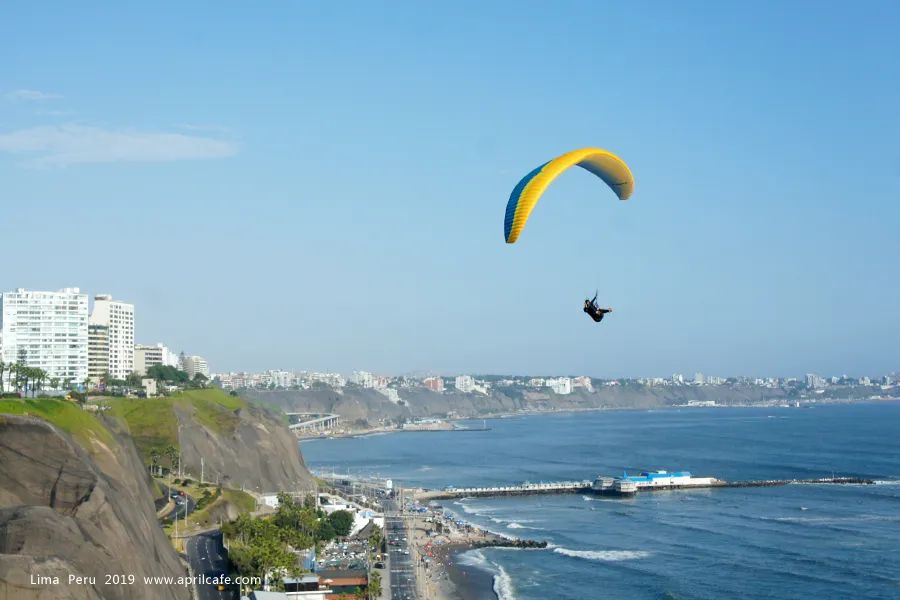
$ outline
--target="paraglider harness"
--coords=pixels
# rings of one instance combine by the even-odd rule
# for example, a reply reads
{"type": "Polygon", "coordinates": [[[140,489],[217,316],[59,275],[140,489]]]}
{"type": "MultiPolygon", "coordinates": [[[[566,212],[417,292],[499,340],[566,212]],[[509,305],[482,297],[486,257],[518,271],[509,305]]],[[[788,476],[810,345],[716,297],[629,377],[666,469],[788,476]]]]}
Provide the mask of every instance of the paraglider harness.
{"type": "Polygon", "coordinates": [[[596,303],[598,294],[596,291],[594,298],[590,300],[585,300],[583,311],[591,317],[594,322],[600,322],[606,313],[610,312],[610,310],[600,308],[596,303]]]}

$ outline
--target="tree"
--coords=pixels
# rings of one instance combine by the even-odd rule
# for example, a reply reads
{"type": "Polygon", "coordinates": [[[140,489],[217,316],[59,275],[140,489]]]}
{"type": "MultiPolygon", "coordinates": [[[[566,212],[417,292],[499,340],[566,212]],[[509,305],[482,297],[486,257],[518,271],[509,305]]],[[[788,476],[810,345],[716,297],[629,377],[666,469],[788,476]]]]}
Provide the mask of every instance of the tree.
{"type": "Polygon", "coordinates": [[[188,373],[167,365],[160,364],[151,366],[147,371],[147,377],[153,378],[159,381],[175,383],[187,383],[189,379],[188,373]]]}
{"type": "Polygon", "coordinates": [[[327,520],[333,528],[338,537],[345,537],[350,534],[354,521],[354,515],[348,511],[344,510],[337,510],[328,515],[327,520]]]}
{"type": "Polygon", "coordinates": [[[15,374],[14,387],[16,393],[20,392],[21,386],[21,380],[25,366],[20,363],[13,363],[10,368],[10,374],[15,374]]]}
{"type": "Polygon", "coordinates": [[[170,470],[174,471],[177,468],[180,454],[179,450],[176,446],[172,445],[167,445],[160,453],[167,458],[170,464],[170,470]]]}
{"type": "Polygon", "coordinates": [[[381,528],[373,524],[372,530],[369,536],[368,540],[371,548],[377,550],[380,546],[382,541],[383,535],[381,528]]]}
{"type": "Polygon", "coordinates": [[[4,361],[0,360],[0,395],[4,394],[4,372],[6,371],[7,365],[4,361]]]}
{"type": "Polygon", "coordinates": [[[380,598],[382,594],[382,583],[381,572],[374,570],[369,573],[368,578],[367,597],[372,600],[380,598]]]}
{"type": "Polygon", "coordinates": [[[128,374],[125,380],[126,384],[131,387],[142,387],[142,376],[136,373],[132,372],[132,373],[128,374]]]}
{"type": "MultiPolygon", "coordinates": [[[[35,367],[34,372],[34,382],[38,390],[44,389],[44,383],[49,376],[47,372],[41,368],[35,367]]],[[[32,388],[31,392],[31,396],[34,397],[34,395],[37,390],[32,388]]]]}
{"type": "Polygon", "coordinates": [[[54,378],[50,378],[49,383],[51,388],[55,390],[60,388],[59,387],[60,383],[60,378],[56,377],[52,377],[54,378]]]}

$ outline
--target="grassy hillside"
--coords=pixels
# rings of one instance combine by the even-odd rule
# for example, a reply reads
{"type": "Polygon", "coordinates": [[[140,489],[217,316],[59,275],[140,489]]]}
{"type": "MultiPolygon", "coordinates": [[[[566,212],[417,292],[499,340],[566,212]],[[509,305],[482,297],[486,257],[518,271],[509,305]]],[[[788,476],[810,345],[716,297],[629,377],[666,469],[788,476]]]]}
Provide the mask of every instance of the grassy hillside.
{"type": "Polygon", "coordinates": [[[0,414],[4,413],[37,417],[45,420],[70,434],[86,449],[91,450],[94,439],[108,446],[114,445],[113,438],[111,434],[95,415],[85,411],[69,401],[53,398],[37,398],[33,399],[0,399],[0,414]]]}
{"type": "Polygon", "coordinates": [[[146,399],[112,398],[107,402],[111,414],[124,420],[145,464],[150,462],[150,455],[153,450],[161,451],[169,445],[178,447],[178,437],[177,422],[172,403],[172,397],[146,399]]]}
{"type": "Polygon", "coordinates": [[[197,390],[189,390],[171,398],[181,406],[191,408],[197,421],[211,431],[224,434],[233,432],[237,426],[239,420],[234,411],[246,407],[246,402],[238,397],[232,396],[217,388],[197,390]]]}
{"type": "Polygon", "coordinates": [[[221,434],[233,433],[240,420],[233,412],[247,406],[246,402],[238,397],[229,395],[221,389],[206,389],[189,390],[173,396],[143,399],[111,398],[107,401],[111,414],[124,420],[144,460],[149,463],[151,451],[155,450],[160,451],[169,445],[178,447],[178,422],[175,412],[176,407],[189,411],[196,421],[211,431],[221,434]]]}

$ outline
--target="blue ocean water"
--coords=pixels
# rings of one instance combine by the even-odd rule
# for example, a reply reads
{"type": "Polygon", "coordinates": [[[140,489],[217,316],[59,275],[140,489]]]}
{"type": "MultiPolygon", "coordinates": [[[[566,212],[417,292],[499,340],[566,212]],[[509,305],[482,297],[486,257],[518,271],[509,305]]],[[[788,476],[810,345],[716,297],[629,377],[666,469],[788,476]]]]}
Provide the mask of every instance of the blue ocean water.
{"type": "Polygon", "coordinates": [[[780,487],[654,492],[627,499],[566,495],[447,501],[445,506],[472,522],[503,534],[549,541],[548,550],[483,549],[467,555],[468,562],[494,572],[496,592],[503,598],[536,599],[551,598],[900,598],[900,403],[870,403],[799,408],[764,408],[619,411],[523,416],[488,421],[491,432],[404,433],[303,443],[302,452],[311,468],[388,476],[405,485],[440,487],[580,479],[645,469],[684,470],[725,479],[808,478],[836,475],[859,475],[883,482],[873,486],[795,485],[780,487]]]}

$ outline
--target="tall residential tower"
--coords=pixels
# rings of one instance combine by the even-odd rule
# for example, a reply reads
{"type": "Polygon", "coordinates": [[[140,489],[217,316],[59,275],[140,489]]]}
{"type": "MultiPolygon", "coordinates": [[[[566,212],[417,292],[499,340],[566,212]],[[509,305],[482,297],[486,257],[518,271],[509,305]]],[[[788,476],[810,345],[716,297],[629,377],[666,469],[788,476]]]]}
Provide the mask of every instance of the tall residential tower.
{"type": "Polygon", "coordinates": [[[7,363],[18,363],[42,369],[46,372],[49,380],[58,379],[60,386],[81,385],[88,376],[88,297],[77,288],[66,288],[57,292],[33,291],[20,288],[13,292],[7,292],[0,295],[2,306],[0,325],[2,329],[2,360],[7,363]]]}
{"type": "Polygon", "coordinates": [[[97,295],[94,299],[94,307],[90,317],[90,326],[107,326],[107,336],[109,363],[109,373],[111,378],[123,380],[134,371],[134,305],[132,304],[113,300],[111,295],[97,295]]]}

